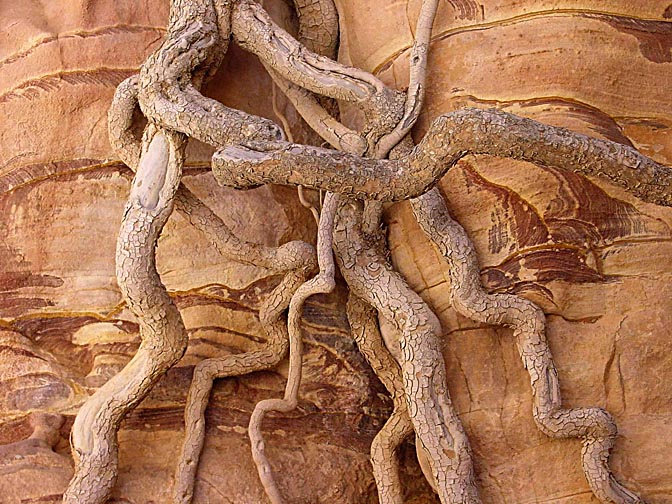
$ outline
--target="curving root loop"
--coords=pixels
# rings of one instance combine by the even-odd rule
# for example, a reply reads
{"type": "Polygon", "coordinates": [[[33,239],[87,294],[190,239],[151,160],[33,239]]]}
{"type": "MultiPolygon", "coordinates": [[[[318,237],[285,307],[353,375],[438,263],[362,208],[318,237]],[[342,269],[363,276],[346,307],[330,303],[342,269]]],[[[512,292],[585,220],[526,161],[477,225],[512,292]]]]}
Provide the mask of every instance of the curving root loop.
{"type": "Polygon", "coordinates": [[[553,438],[582,438],[582,461],[584,473],[593,493],[602,503],[627,504],[644,503],[642,499],[616,481],[608,466],[609,454],[614,444],[617,432],[616,424],[608,412],[600,408],[562,408],[558,377],[545,333],[545,317],[541,309],[532,302],[519,296],[508,294],[488,294],[481,285],[477,258],[471,242],[463,228],[449,214],[442,196],[436,188],[411,202],[414,214],[422,229],[437,247],[450,266],[451,299],[457,312],[477,322],[507,326],[512,328],[523,364],[529,375],[532,388],[534,420],[541,431],[553,438]]]}
{"type": "Polygon", "coordinates": [[[248,429],[252,450],[252,456],[257,467],[260,479],[271,502],[277,504],[284,502],[280,491],[274,479],[271,466],[266,454],[261,428],[264,417],[269,411],[288,412],[296,408],[302,372],[302,356],[303,344],[301,334],[301,317],[303,305],[306,299],[314,294],[331,292],[335,285],[334,277],[335,269],[332,248],[334,219],[338,205],[339,195],[330,193],[326,195],[318,229],[317,247],[318,261],[320,271],[318,275],[298,288],[291,300],[289,307],[288,324],[290,353],[288,379],[283,399],[267,399],[257,403],[251,417],[248,429]]]}

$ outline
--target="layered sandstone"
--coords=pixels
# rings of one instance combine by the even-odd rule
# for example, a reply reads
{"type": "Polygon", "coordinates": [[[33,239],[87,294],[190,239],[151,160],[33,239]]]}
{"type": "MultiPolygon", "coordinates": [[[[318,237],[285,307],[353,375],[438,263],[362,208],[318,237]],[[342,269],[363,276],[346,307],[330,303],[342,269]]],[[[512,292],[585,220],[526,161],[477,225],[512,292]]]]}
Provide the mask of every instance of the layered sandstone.
{"type": "MultiPolygon", "coordinates": [[[[138,345],[137,323],[122,303],[114,276],[114,243],[132,173],[112,155],[107,138],[106,113],[115,85],[134,72],[163,35],[169,2],[18,2],[0,13],[0,263],[0,501],[8,503],[58,501],[72,473],[67,434],[77,409],[88,396],[127,362],[138,345]]],[[[478,250],[484,284],[491,290],[520,293],[540,304],[548,315],[550,341],[558,365],[565,405],[608,407],[621,431],[611,463],[618,477],[653,504],[672,502],[672,473],[667,462],[672,437],[670,305],[672,278],[672,211],[643,203],[608,184],[552,169],[491,158],[467,158],[440,183],[454,216],[466,227],[478,250]]],[[[468,106],[492,107],[631,145],[657,160],[672,166],[672,21],[672,6],[667,1],[587,0],[452,0],[441,3],[430,60],[429,91],[417,138],[438,113],[468,106]]],[[[552,441],[540,434],[532,421],[530,388],[509,331],[478,326],[457,315],[449,304],[446,267],[416,226],[407,203],[391,206],[386,214],[395,265],[437,312],[443,325],[450,391],[472,441],[479,486],[485,503],[595,503],[580,469],[578,440],[552,441]]],[[[205,357],[251,349],[263,342],[257,312],[263,298],[279,280],[264,270],[224,260],[179,216],[172,217],[158,245],[159,269],[182,314],[191,338],[187,354],[122,426],[120,479],[113,499],[132,503],[167,502],[183,427],[182,412],[193,365],[205,357]]],[[[345,313],[345,288],[341,285],[333,296],[312,298],[305,309],[306,353],[301,405],[293,415],[269,417],[265,424],[271,460],[279,475],[281,488],[292,502],[376,502],[367,454],[369,443],[389,412],[390,402],[350,340],[345,313]]],[[[256,401],[282,395],[286,368],[217,382],[207,414],[208,431],[195,502],[261,503],[263,494],[251,459],[245,428],[256,401]]],[[[185,182],[243,238],[271,245],[298,238],[313,241],[314,223],[291,189],[268,187],[242,193],[217,187],[207,169],[210,150],[193,142],[185,182]]],[[[340,59],[373,72],[398,89],[407,85],[408,53],[420,1],[338,0],[342,30],[340,59]]],[[[233,48],[206,93],[231,106],[274,119],[270,81],[256,60],[233,48]]],[[[409,502],[434,502],[408,447],[404,452],[409,502]]],[[[265,5],[290,27],[294,21],[284,3],[265,5]]],[[[291,121],[296,117],[280,96],[277,103],[291,121]]]]}

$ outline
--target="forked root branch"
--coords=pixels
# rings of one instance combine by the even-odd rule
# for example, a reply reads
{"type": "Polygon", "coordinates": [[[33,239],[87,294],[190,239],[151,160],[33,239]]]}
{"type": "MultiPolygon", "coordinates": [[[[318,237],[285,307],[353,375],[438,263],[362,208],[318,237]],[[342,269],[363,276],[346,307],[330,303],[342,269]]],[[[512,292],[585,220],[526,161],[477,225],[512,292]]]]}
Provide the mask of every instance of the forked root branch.
{"type": "Polygon", "coordinates": [[[281,282],[270,294],[260,310],[260,321],[267,335],[267,341],[262,349],[202,361],[195,367],[185,409],[185,437],[175,475],[175,482],[173,492],[173,500],[175,504],[188,504],[192,501],[198,465],[205,438],[205,412],[213,383],[215,379],[234,376],[240,376],[254,372],[269,369],[275,366],[285,357],[288,347],[288,339],[287,328],[282,316],[296,290],[304,283],[308,272],[304,270],[288,272],[281,282]]]}
{"type": "Polygon", "coordinates": [[[261,428],[264,417],[270,410],[285,413],[294,410],[298,403],[298,396],[302,373],[302,355],[303,345],[301,331],[301,318],[304,301],[312,295],[331,292],[335,285],[335,267],[332,249],[334,219],[338,205],[339,195],[328,193],[325,199],[318,229],[317,250],[320,273],[297,289],[292,298],[289,306],[288,325],[290,353],[287,383],[283,399],[269,399],[261,401],[256,405],[250,420],[248,431],[251,443],[252,453],[262,484],[272,504],[279,504],[285,502],[274,478],[271,466],[265,452],[265,447],[261,428]]]}

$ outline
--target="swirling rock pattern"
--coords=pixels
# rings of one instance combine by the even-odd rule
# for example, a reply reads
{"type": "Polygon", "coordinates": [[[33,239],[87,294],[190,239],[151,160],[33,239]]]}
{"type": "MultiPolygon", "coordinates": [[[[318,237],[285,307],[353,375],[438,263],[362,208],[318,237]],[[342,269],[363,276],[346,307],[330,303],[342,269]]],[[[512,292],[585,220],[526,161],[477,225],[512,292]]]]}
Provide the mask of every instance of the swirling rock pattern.
{"type": "MultiPolygon", "coordinates": [[[[131,177],[130,171],[111,155],[104,118],[116,84],[135,72],[164,34],[168,2],[96,1],[66,5],[57,2],[17,3],[0,13],[0,115],[4,119],[0,136],[0,482],[6,502],[58,502],[72,474],[67,438],[76,410],[91,393],[126,364],[139,345],[137,324],[121,300],[114,278],[114,241],[131,177]]],[[[558,366],[565,405],[603,405],[615,416],[621,431],[611,460],[615,473],[652,504],[668,503],[672,482],[665,439],[672,439],[670,305],[672,286],[672,212],[638,200],[603,182],[522,163],[481,157],[462,160],[440,183],[455,218],[464,225],[477,248],[485,286],[492,291],[518,293],[538,303],[547,314],[549,340],[558,366]]],[[[441,4],[431,49],[428,94],[416,138],[437,114],[465,107],[495,107],[544,122],[631,145],[664,164],[672,164],[672,106],[667,94],[672,85],[672,6],[669,1],[583,0],[451,0],[441,4]]],[[[484,502],[588,504],[594,502],[578,463],[579,441],[552,441],[537,431],[530,414],[532,398],[509,331],[466,322],[449,304],[447,272],[415,223],[408,203],[391,205],[386,212],[395,265],[438,314],[443,327],[449,388],[474,450],[477,481],[484,502]]],[[[193,366],[203,358],[253,349],[263,341],[257,313],[263,298],[280,280],[264,270],[223,260],[192,227],[176,215],[169,220],[158,249],[158,266],[191,336],[187,354],[122,426],[120,478],[113,498],[118,502],[166,502],[182,433],[182,413],[193,366]]],[[[294,414],[265,419],[269,451],[287,499],[298,502],[376,502],[368,459],[369,444],[389,413],[391,403],[352,344],[346,321],[344,288],[331,295],[309,301],[303,316],[307,334],[302,400],[294,414]]],[[[258,399],[281,396],[286,368],[217,382],[207,414],[208,431],[195,501],[255,503],[263,499],[245,432],[249,416],[258,399]]],[[[192,141],[184,183],[210,204],[241,238],[270,245],[313,236],[312,218],[288,189],[269,187],[241,194],[216,188],[207,170],[210,149],[192,141]]],[[[397,88],[405,87],[411,34],[421,1],[337,0],[342,25],[340,59],[370,71],[397,88]]],[[[256,61],[233,47],[206,93],[230,106],[274,119],[269,79],[256,61]]],[[[434,502],[429,488],[413,483],[420,469],[404,458],[409,502],[434,502]]],[[[282,1],[271,12],[291,25],[294,21],[282,1]]],[[[279,105],[291,121],[297,116],[280,96],[279,105]]]]}

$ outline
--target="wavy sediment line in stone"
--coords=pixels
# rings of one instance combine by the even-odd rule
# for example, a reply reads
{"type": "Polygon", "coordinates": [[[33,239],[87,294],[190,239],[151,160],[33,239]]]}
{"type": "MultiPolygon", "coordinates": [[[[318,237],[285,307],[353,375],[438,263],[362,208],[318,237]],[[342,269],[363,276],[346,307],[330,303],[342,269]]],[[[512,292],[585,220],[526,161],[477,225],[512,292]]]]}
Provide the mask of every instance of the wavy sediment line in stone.
{"type": "Polygon", "coordinates": [[[94,69],[70,70],[56,72],[24,81],[11,88],[0,95],[0,104],[20,99],[31,101],[44,92],[59,90],[63,84],[74,85],[102,85],[106,87],[115,87],[122,81],[138,72],[138,68],[116,68],[101,67],[94,69]]]}
{"type": "MultiPolygon", "coordinates": [[[[95,172],[97,170],[115,169],[119,172],[128,173],[130,181],[131,170],[122,162],[115,160],[109,161],[84,158],[80,159],[53,161],[38,163],[5,169],[3,174],[0,169],[0,195],[8,194],[27,186],[52,179],[95,172]]],[[[189,176],[194,172],[209,171],[210,167],[209,162],[192,162],[185,164],[185,177],[189,176]]]]}
{"type": "MultiPolygon", "coordinates": [[[[640,18],[633,16],[604,11],[585,9],[559,9],[555,10],[546,10],[522,14],[506,18],[480,23],[469,24],[435,31],[430,42],[436,42],[452,36],[475,31],[479,31],[521,23],[531,20],[552,17],[580,17],[599,20],[609,24],[609,19],[625,20],[663,25],[666,30],[672,31],[672,21],[649,18],[640,18]]],[[[395,60],[411,49],[413,45],[407,43],[375,66],[371,73],[376,76],[393,64],[395,60]]]]}
{"type": "MultiPolygon", "coordinates": [[[[460,104],[462,109],[462,101],[468,102],[468,107],[478,106],[493,107],[505,110],[516,107],[523,109],[542,106],[564,108],[563,115],[584,122],[589,130],[604,138],[633,147],[632,140],[622,132],[617,117],[612,116],[599,108],[576,98],[556,95],[549,95],[503,100],[492,98],[482,98],[469,93],[464,94],[451,94],[449,98],[436,104],[431,108],[447,110],[454,107],[441,107],[442,103],[460,104]]],[[[641,117],[634,120],[651,121],[657,124],[662,124],[660,120],[649,117],[641,117]]],[[[545,114],[553,111],[543,110],[545,114]]]]}
{"type": "Polygon", "coordinates": [[[0,66],[11,64],[30,55],[37,49],[46,44],[58,41],[59,42],[69,39],[83,39],[92,38],[109,35],[116,35],[120,33],[140,33],[150,31],[154,31],[160,33],[162,37],[166,33],[166,28],[162,27],[145,25],[120,24],[116,25],[102,26],[92,30],[79,30],[62,33],[47,36],[40,39],[27,48],[19,50],[0,60],[0,66]]]}

